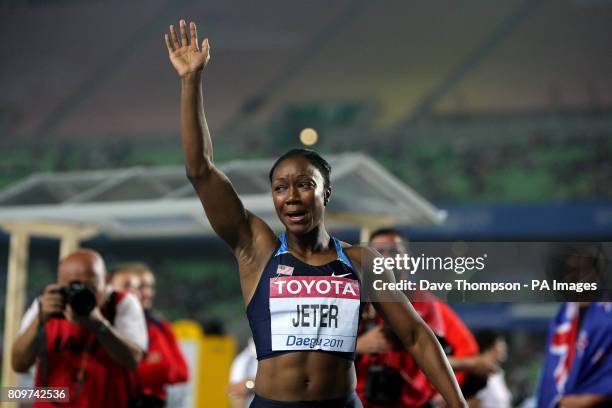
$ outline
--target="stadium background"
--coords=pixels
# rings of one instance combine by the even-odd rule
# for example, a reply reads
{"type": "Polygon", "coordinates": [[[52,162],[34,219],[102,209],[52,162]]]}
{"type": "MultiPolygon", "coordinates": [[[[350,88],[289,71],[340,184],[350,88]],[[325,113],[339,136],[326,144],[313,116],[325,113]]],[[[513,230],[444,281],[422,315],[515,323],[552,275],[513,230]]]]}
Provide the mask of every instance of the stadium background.
{"type": "MultiPolygon", "coordinates": [[[[166,26],[182,17],[198,22],[200,35],[210,37],[213,58],[206,70],[204,91],[207,117],[215,145],[215,161],[270,158],[299,145],[298,134],[306,126],[318,130],[319,142],[313,147],[324,155],[356,151],[365,152],[449,215],[443,226],[414,228],[401,226],[411,239],[546,240],[610,240],[612,236],[612,24],[612,0],[453,1],[441,0],[426,2],[340,0],[332,2],[232,1],[79,1],[5,0],[0,2],[0,73],[0,191],[35,173],[182,165],[178,128],[178,81],[168,61],[162,38],[166,26]]],[[[122,240],[99,236],[82,244],[102,251],[109,267],[125,260],[147,261],[158,274],[157,306],[170,320],[190,316],[210,330],[223,329],[243,342],[248,334],[235,266],[228,249],[215,237],[122,240]]],[[[458,309],[473,329],[492,327],[503,330],[511,343],[508,379],[518,401],[532,392],[544,345],[543,337],[555,306],[521,314],[513,304],[458,305],[458,309]]],[[[36,238],[31,242],[28,285],[28,303],[55,275],[59,242],[36,238]]],[[[0,324],[3,328],[9,236],[0,234],[0,324]]],[[[349,243],[359,241],[358,230],[334,231],[349,243]]]]}

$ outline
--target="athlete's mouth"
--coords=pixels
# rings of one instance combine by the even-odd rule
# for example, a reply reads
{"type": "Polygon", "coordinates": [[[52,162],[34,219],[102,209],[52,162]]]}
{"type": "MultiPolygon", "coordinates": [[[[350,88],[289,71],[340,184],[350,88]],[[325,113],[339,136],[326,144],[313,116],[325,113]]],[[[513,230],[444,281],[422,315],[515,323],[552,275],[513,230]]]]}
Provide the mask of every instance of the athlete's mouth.
{"type": "Polygon", "coordinates": [[[289,211],[285,213],[287,214],[286,215],[289,220],[294,223],[300,223],[304,221],[306,217],[306,211],[289,211]]]}

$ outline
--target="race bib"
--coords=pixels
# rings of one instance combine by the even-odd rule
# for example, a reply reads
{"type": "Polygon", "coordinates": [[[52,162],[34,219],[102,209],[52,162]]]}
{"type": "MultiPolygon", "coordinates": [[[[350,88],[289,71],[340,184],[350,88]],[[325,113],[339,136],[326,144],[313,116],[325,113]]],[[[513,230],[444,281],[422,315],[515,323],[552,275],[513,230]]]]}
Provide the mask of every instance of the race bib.
{"type": "Polygon", "coordinates": [[[340,277],[324,276],[296,276],[292,277],[278,277],[270,279],[270,307],[272,351],[291,350],[320,350],[342,352],[354,352],[359,315],[360,291],[358,281],[340,277]]]}

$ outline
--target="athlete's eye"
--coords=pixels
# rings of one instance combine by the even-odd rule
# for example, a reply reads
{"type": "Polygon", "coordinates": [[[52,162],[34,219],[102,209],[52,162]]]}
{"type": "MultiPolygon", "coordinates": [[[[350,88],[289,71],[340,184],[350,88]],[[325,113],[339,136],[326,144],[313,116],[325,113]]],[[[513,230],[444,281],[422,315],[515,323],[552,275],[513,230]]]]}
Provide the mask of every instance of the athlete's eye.
{"type": "Polygon", "coordinates": [[[303,188],[310,188],[312,185],[312,183],[307,181],[303,181],[298,183],[298,187],[303,188]]]}
{"type": "Polygon", "coordinates": [[[278,186],[274,187],[274,191],[277,192],[282,192],[286,190],[286,186],[282,185],[276,185],[278,186]]]}

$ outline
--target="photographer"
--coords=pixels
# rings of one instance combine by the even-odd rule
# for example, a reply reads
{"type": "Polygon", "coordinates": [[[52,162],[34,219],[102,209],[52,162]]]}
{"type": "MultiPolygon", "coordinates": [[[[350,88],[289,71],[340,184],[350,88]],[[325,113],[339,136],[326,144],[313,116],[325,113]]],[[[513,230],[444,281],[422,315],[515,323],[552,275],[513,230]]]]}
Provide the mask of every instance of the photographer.
{"type": "MultiPolygon", "coordinates": [[[[40,297],[34,301],[24,316],[18,336],[13,344],[12,365],[16,372],[25,372],[36,362],[36,387],[69,387],[69,401],[66,405],[78,407],[127,407],[132,384],[130,371],[136,368],[147,346],[146,326],[142,309],[136,298],[124,292],[106,292],[106,269],[103,259],[97,252],[89,250],[77,250],[60,261],[58,275],[58,282],[47,286],[40,297]]],[[[55,406],[57,402],[36,403],[35,406],[55,406]]]]}

